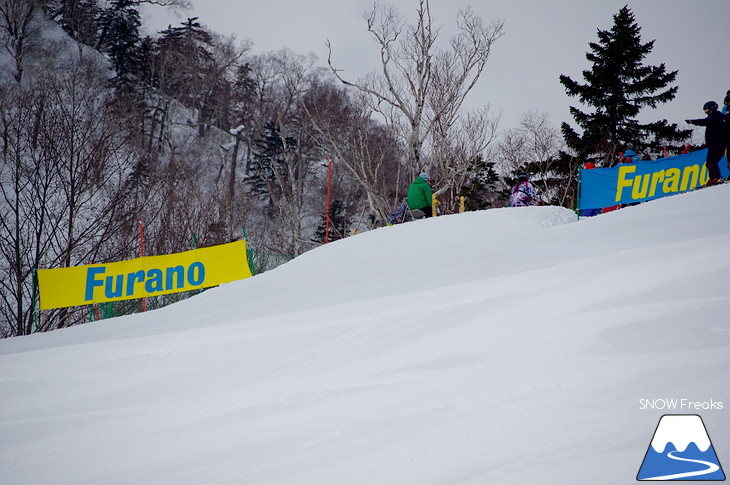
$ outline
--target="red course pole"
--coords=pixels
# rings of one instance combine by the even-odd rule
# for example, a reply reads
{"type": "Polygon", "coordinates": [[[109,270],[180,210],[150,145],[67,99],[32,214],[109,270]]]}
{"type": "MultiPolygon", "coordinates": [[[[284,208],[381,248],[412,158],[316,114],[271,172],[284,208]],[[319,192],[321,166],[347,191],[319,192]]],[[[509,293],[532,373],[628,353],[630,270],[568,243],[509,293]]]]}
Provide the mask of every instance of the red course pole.
{"type": "Polygon", "coordinates": [[[328,166],[327,189],[326,214],[325,235],[325,239],[324,243],[327,244],[328,243],[329,229],[330,220],[331,192],[331,178],[333,163],[331,155],[328,159],[328,166]]]}

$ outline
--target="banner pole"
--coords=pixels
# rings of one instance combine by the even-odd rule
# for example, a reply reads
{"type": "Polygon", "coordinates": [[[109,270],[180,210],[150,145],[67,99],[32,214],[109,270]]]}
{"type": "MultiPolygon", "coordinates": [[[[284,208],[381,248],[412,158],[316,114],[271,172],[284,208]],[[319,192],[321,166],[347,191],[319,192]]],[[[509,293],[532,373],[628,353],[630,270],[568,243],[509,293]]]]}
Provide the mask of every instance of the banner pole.
{"type": "Polygon", "coordinates": [[[36,307],[37,286],[38,282],[37,275],[37,269],[33,267],[32,272],[32,285],[31,308],[31,329],[34,325],[34,332],[39,332],[38,317],[36,307]]]}
{"type": "Polygon", "coordinates": [[[574,210],[578,216],[579,218],[580,216],[580,212],[581,187],[581,170],[580,168],[578,169],[577,184],[576,197],[574,201],[574,210]]]}
{"type": "Polygon", "coordinates": [[[324,243],[327,244],[329,237],[330,214],[331,196],[331,178],[333,162],[331,155],[328,159],[328,165],[327,188],[326,214],[325,233],[325,238],[324,243]]]}
{"type": "MultiPolygon", "coordinates": [[[[140,252],[141,258],[145,256],[144,236],[143,223],[141,219],[139,221],[139,228],[140,248],[140,252]]],[[[147,312],[147,301],[146,297],[142,299],[142,312],[147,312]]]]}
{"type": "Polygon", "coordinates": [[[253,250],[249,247],[245,225],[241,225],[244,240],[246,241],[246,249],[248,265],[252,275],[255,276],[256,274],[255,268],[253,262],[253,250]]]}

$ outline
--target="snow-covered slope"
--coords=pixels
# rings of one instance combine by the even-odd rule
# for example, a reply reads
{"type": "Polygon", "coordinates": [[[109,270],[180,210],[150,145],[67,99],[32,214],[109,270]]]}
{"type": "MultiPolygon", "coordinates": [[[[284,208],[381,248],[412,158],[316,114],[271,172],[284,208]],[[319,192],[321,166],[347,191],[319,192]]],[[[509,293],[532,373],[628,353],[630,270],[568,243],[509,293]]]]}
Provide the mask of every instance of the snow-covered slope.
{"type": "Polygon", "coordinates": [[[550,207],[500,209],[443,217],[380,229],[320,247],[271,272],[212,290],[165,309],[0,343],[0,482],[10,484],[486,484],[633,483],[661,414],[701,414],[721,463],[730,461],[730,325],[727,317],[730,306],[730,186],[718,186],[578,221],[571,211],[550,207]],[[716,404],[713,409],[659,409],[645,405],[665,398],[716,404]]]}

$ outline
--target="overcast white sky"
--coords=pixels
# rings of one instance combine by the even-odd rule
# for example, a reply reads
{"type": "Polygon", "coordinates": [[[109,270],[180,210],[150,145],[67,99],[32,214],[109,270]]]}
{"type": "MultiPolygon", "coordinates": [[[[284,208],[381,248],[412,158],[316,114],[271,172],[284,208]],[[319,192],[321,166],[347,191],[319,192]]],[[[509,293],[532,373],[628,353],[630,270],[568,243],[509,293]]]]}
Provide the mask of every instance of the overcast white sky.
{"type": "MultiPolygon", "coordinates": [[[[557,126],[563,121],[573,122],[567,109],[578,100],[568,98],[558,80],[561,73],[582,81],[581,71],[590,67],[585,57],[589,42],[595,42],[597,29],[609,29],[613,23],[612,16],[628,3],[642,28],[642,41],[656,40],[655,47],[647,62],[655,64],[665,63],[670,70],[678,70],[679,93],[675,101],[653,113],[645,110],[642,117],[648,121],[665,118],[684,126],[682,119],[704,117],[701,107],[707,100],[716,100],[720,105],[730,86],[730,0],[603,0],[596,2],[581,0],[431,0],[432,13],[442,27],[444,41],[453,27],[458,9],[470,5],[475,12],[486,20],[504,19],[506,35],[496,43],[486,71],[468,101],[475,105],[489,104],[502,111],[502,128],[514,126],[523,114],[532,110],[549,113],[551,121],[557,126]]],[[[378,52],[365,27],[363,12],[374,4],[371,0],[272,0],[266,2],[243,2],[239,0],[193,0],[193,11],[178,17],[158,7],[148,9],[142,16],[153,32],[195,16],[211,30],[224,35],[235,35],[238,40],[251,39],[255,54],[287,48],[299,54],[315,53],[324,67],[327,56],[326,39],[332,42],[334,63],[355,78],[377,68],[378,52]]],[[[382,0],[382,4],[393,5],[406,17],[414,19],[418,0],[382,0]]]]}

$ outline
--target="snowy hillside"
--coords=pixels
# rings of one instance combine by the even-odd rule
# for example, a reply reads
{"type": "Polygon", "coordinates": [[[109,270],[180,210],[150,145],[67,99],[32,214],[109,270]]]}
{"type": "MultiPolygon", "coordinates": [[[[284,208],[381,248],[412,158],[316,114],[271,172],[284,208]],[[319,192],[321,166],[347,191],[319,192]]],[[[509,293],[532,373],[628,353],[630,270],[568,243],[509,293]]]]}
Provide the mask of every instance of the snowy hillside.
{"type": "Polygon", "coordinates": [[[551,207],[500,209],[442,217],[379,229],[318,248],[271,272],[221,287],[158,311],[0,342],[0,482],[4,484],[196,485],[201,484],[618,484],[633,483],[662,414],[701,414],[720,462],[730,465],[730,227],[730,184],[667,198],[578,222],[569,210],[551,207]],[[676,399],[681,409],[658,409],[666,399],[676,399]]]}

